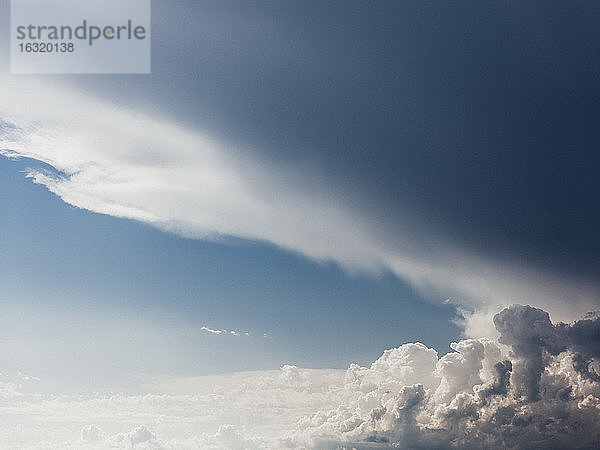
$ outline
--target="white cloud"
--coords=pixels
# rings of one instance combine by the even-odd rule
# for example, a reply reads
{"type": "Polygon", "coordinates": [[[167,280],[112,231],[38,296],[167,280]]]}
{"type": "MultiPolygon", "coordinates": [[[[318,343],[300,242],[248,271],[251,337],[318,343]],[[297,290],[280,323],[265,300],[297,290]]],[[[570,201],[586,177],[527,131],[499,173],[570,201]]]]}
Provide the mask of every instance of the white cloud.
{"type": "Polygon", "coordinates": [[[285,365],[277,371],[246,372],[202,377],[148,377],[144,382],[145,395],[116,394],[66,395],[28,393],[24,389],[0,402],[0,448],[111,448],[184,449],[361,448],[515,448],[597,448],[600,443],[600,334],[600,318],[592,317],[570,324],[552,324],[546,312],[531,307],[513,306],[499,313],[494,321],[501,339],[469,339],[453,344],[454,351],[439,358],[435,351],[419,343],[410,343],[387,351],[368,368],[353,364],[346,370],[314,370],[285,365]]]}
{"type": "Polygon", "coordinates": [[[203,326],[199,328],[201,331],[205,331],[212,334],[218,335],[222,335],[222,334],[226,335],[241,336],[249,336],[249,333],[232,330],[218,329],[213,329],[206,326],[203,326]]]}
{"type": "Polygon", "coordinates": [[[87,442],[96,442],[100,440],[102,436],[102,432],[100,428],[93,424],[89,424],[91,425],[84,426],[81,431],[81,437],[82,441],[87,442]]]}
{"type": "Polygon", "coordinates": [[[551,323],[547,313],[539,309],[515,305],[495,316],[494,321],[500,335],[500,342],[486,338],[465,340],[453,345],[455,351],[440,358],[428,356],[431,350],[419,345],[409,344],[388,351],[368,369],[354,366],[349,369],[343,388],[345,400],[334,409],[321,411],[301,421],[298,432],[292,441],[299,445],[321,448],[351,447],[404,448],[596,448],[600,443],[600,407],[600,378],[595,368],[600,357],[599,318],[582,320],[570,325],[551,323]],[[421,373],[417,378],[410,377],[414,373],[421,373]]]}
{"type": "Polygon", "coordinates": [[[19,372],[18,371],[17,376],[20,378],[25,381],[41,381],[41,378],[31,375],[19,372]]]}
{"type": "Polygon", "coordinates": [[[205,326],[201,326],[200,330],[209,332],[210,333],[219,335],[225,332],[226,333],[227,333],[226,330],[212,329],[205,326]]]}
{"type": "Polygon", "coordinates": [[[431,236],[422,236],[419,231],[395,224],[393,236],[374,223],[366,213],[329,189],[315,187],[305,174],[255,160],[242,149],[235,149],[199,130],[187,129],[154,112],[134,111],[40,80],[29,83],[13,77],[3,79],[0,85],[0,148],[5,156],[21,156],[43,161],[60,172],[33,171],[28,175],[34,182],[42,184],[69,204],[95,212],[138,220],[188,237],[213,239],[229,236],[265,241],[320,261],[333,260],[350,270],[374,271],[389,270],[418,288],[446,299],[450,294],[458,304],[473,307],[479,312],[486,310],[488,318],[503,306],[524,299],[533,304],[547,307],[555,318],[568,319],[594,308],[599,298],[598,286],[517,265],[501,264],[453,247],[448,243],[435,242],[426,253],[415,242],[433,242],[431,236]]]}
{"type": "Polygon", "coordinates": [[[299,419],[323,408],[332,408],[336,404],[329,391],[343,383],[344,370],[314,370],[285,366],[281,370],[239,373],[199,377],[148,377],[143,384],[146,394],[132,395],[112,393],[81,395],[40,394],[23,390],[0,403],[0,415],[4,418],[0,428],[0,448],[40,448],[44,442],[60,448],[166,448],[170,449],[227,448],[275,448],[294,430],[299,419]]]}

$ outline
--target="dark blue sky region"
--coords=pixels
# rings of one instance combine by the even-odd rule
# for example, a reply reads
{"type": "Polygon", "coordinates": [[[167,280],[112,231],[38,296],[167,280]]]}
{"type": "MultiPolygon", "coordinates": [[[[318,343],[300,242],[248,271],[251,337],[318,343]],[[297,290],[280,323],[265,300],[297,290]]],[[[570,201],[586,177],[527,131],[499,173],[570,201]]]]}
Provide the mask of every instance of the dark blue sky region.
{"type": "Polygon", "coordinates": [[[510,5],[487,2],[457,2],[432,5],[420,2],[254,2],[228,1],[220,2],[179,3],[155,2],[153,6],[153,75],[144,76],[69,77],[87,90],[117,96],[117,102],[144,106],[219,135],[271,161],[310,167],[315,177],[334,186],[358,204],[370,206],[381,222],[412,221],[462,245],[508,258],[596,277],[600,272],[600,214],[593,201],[598,192],[600,89],[598,81],[600,41],[597,30],[600,8],[595,2],[525,2],[510,5]]]}

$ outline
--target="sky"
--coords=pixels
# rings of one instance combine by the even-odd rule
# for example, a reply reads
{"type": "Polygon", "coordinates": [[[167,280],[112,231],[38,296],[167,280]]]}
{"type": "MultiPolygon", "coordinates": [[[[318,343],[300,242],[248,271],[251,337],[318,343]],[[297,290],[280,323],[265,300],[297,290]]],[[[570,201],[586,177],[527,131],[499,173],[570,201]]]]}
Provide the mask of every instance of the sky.
{"type": "Polygon", "coordinates": [[[0,352],[1,444],[28,446],[157,448],[336,448],[341,442],[363,448],[391,446],[438,448],[443,441],[460,448],[478,448],[486,442],[510,442],[519,449],[526,440],[568,449],[574,438],[556,429],[521,425],[524,415],[567,417],[585,424],[578,442],[591,448],[598,443],[595,412],[600,403],[597,316],[584,316],[600,307],[599,131],[600,95],[597,25],[600,7],[592,2],[527,2],[508,4],[485,2],[305,2],[152,1],[152,74],[142,75],[11,75],[8,67],[9,5],[0,2],[0,104],[0,352]],[[497,422],[508,428],[499,435],[485,427],[497,422]],[[475,422],[483,431],[479,437],[467,432],[475,422]]]}

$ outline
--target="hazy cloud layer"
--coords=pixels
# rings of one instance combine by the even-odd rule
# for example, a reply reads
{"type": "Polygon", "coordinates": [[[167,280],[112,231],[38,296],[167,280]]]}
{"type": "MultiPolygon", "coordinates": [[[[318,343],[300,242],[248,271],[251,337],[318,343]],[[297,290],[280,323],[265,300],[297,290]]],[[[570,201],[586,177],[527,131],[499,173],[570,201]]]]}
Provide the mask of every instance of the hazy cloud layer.
{"type": "Polygon", "coordinates": [[[83,95],[58,86],[44,87],[43,83],[31,84],[11,78],[0,83],[0,151],[7,157],[28,157],[50,164],[56,171],[32,171],[27,175],[36,183],[42,184],[69,204],[95,212],[138,220],[188,237],[213,239],[229,236],[266,241],[317,260],[332,260],[351,270],[374,271],[389,270],[421,290],[440,298],[452,296],[457,304],[477,309],[477,316],[467,314],[469,334],[483,335],[476,325],[484,323],[503,306],[525,298],[530,303],[545,307],[556,317],[569,320],[593,308],[598,302],[598,286],[525,267],[496,262],[461,250],[401,224],[377,225],[366,212],[329,186],[315,186],[308,174],[254,160],[250,154],[217,141],[201,131],[186,129],[159,115],[130,110],[83,95]],[[395,229],[393,235],[383,230],[395,229]]]}
{"type": "Polygon", "coordinates": [[[18,381],[24,378],[4,375],[0,382],[2,426],[0,430],[0,446],[10,448],[20,447],[197,449],[348,448],[510,448],[517,449],[548,448],[597,448],[600,444],[600,318],[592,315],[571,324],[553,324],[545,311],[528,306],[514,305],[496,315],[494,320],[500,339],[469,339],[451,344],[454,351],[438,359],[436,351],[418,343],[410,343],[387,351],[368,368],[352,364],[347,370],[311,370],[285,364],[279,371],[252,372],[192,378],[164,377],[143,379],[142,386],[148,393],[144,395],[117,394],[77,396],[33,394],[35,379],[28,379],[25,389],[18,381]]]}

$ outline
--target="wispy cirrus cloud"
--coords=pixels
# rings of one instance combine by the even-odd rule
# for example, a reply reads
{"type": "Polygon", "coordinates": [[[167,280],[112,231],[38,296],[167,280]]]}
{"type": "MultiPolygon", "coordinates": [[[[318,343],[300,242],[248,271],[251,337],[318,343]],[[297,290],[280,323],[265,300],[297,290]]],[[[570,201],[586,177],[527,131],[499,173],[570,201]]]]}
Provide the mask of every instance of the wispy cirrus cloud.
{"type": "Polygon", "coordinates": [[[229,236],[264,241],[319,261],[334,261],[348,269],[374,273],[388,270],[433,297],[453,297],[457,304],[477,312],[469,315],[470,333],[477,334],[477,316],[488,318],[502,306],[524,299],[533,304],[546,307],[557,317],[568,319],[594,308],[600,298],[598,285],[522,265],[495,261],[431,237],[419,230],[401,223],[379,225],[374,222],[367,209],[353,203],[331,187],[315,187],[307,174],[264,162],[197,129],[191,130],[157,114],[131,110],[90,97],[70,89],[41,82],[31,83],[7,77],[0,85],[0,149],[5,156],[31,158],[49,164],[55,172],[32,170],[28,175],[35,183],[42,184],[69,204],[99,213],[142,221],[164,230],[192,238],[219,239],[229,236]]]}

